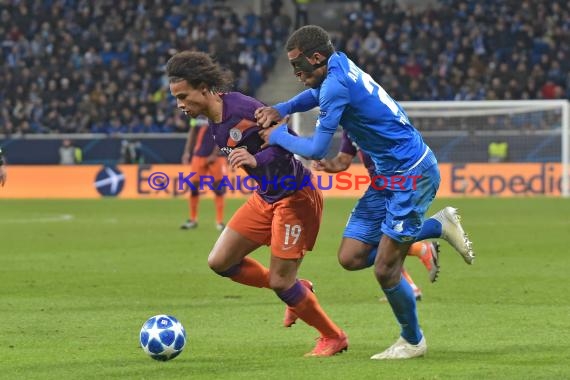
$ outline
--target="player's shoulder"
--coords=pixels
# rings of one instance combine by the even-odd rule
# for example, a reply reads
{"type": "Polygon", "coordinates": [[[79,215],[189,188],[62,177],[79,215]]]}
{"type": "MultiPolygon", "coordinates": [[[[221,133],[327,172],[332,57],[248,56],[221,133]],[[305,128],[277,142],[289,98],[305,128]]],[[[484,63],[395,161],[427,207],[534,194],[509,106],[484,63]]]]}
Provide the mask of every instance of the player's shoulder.
{"type": "Polygon", "coordinates": [[[238,105],[245,106],[250,106],[261,107],[265,105],[262,102],[250,96],[244,94],[240,92],[229,92],[222,95],[225,102],[230,102],[238,105]]]}
{"type": "Polygon", "coordinates": [[[254,120],[254,116],[255,110],[259,108],[264,106],[264,104],[258,100],[252,97],[239,92],[228,92],[230,93],[223,94],[222,98],[224,102],[224,113],[225,117],[229,118],[234,117],[245,118],[249,119],[254,120]]]}
{"type": "Polygon", "coordinates": [[[327,86],[335,89],[336,86],[340,85],[344,87],[349,83],[348,78],[351,77],[351,68],[356,65],[343,53],[339,52],[334,52],[329,59],[327,66],[327,77],[324,82],[327,86]]]}

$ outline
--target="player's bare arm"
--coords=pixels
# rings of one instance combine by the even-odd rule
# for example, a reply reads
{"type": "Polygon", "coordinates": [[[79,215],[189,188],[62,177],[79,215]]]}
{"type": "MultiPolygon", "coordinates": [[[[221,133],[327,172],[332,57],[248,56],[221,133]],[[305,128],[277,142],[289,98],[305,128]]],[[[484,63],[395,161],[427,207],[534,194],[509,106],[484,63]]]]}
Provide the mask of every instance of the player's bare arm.
{"type": "Polygon", "coordinates": [[[313,161],[313,167],[315,170],[328,172],[329,173],[337,173],[348,169],[352,162],[353,156],[347,153],[339,152],[337,156],[332,159],[328,160],[324,159],[324,160],[313,161]]]}

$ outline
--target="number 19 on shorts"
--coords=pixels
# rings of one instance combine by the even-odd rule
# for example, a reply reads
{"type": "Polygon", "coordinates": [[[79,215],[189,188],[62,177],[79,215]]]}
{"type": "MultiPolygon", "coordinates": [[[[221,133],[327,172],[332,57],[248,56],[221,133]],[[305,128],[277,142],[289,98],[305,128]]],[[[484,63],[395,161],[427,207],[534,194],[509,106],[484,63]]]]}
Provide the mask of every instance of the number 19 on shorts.
{"type": "Polygon", "coordinates": [[[285,224],[285,230],[284,245],[287,245],[286,246],[290,244],[289,242],[291,238],[293,238],[292,245],[296,244],[300,236],[302,230],[300,225],[295,225],[291,226],[290,224],[285,224]]]}

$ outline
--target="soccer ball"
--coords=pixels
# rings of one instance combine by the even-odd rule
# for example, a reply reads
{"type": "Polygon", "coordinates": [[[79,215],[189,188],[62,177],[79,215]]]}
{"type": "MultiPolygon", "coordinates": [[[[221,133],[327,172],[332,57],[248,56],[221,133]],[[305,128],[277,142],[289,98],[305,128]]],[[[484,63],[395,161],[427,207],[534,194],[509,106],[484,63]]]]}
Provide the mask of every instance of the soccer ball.
{"type": "Polygon", "coordinates": [[[182,351],[186,343],[186,333],[184,328],[180,322],[172,316],[166,315],[157,315],[148,319],[143,325],[140,332],[140,344],[144,351],[153,359],[161,361],[168,361],[178,356],[182,351]]]}

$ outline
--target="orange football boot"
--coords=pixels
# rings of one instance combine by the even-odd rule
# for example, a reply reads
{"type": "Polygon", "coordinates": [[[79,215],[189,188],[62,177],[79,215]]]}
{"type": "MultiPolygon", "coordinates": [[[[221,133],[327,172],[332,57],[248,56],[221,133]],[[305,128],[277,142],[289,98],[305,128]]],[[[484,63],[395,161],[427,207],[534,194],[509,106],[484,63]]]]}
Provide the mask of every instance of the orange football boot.
{"type": "Polygon", "coordinates": [[[346,334],[341,330],[339,337],[326,337],[322,336],[317,339],[317,343],[314,349],[310,352],[304,355],[306,357],[329,357],[347,350],[348,348],[348,338],[346,334]]]}

